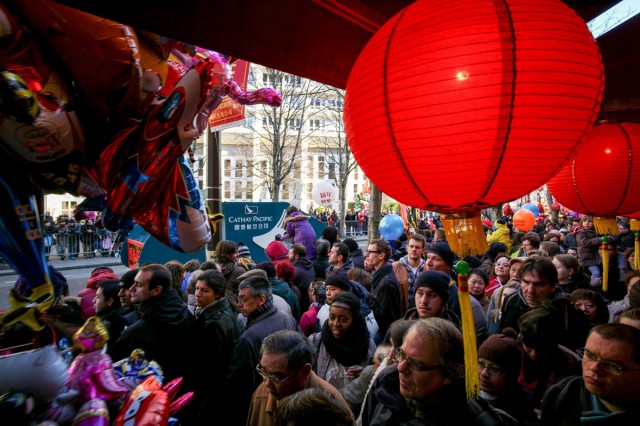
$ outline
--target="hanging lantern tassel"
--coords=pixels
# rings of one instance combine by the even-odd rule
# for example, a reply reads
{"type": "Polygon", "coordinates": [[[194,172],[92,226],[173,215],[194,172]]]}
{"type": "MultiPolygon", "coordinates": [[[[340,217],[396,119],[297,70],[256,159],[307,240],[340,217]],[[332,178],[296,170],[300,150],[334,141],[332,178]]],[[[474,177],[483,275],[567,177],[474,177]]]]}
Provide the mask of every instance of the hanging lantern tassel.
{"type": "Polygon", "coordinates": [[[636,271],[640,271],[640,232],[635,232],[634,253],[634,266],[636,271]]]}
{"type": "Polygon", "coordinates": [[[466,393],[468,398],[475,398],[479,396],[480,388],[479,380],[478,361],[477,347],[475,329],[475,324],[473,318],[469,289],[467,280],[470,268],[466,262],[460,261],[455,266],[458,276],[458,296],[461,314],[462,330],[464,350],[465,374],[466,393]]]}
{"type": "Polygon", "coordinates": [[[593,222],[594,227],[596,232],[601,235],[605,234],[608,235],[619,235],[618,227],[617,226],[617,222],[615,218],[598,217],[594,217],[593,222]]]}
{"type": "Polygon", "coordinates": [[[609,260],[609,253],[607,245],[609,241],[607,236],[601,237],[602,243],[601,249],[602,267],[603,271],[602,276],[602,290],[607,292],[608,286],[608,282],[609,260]]]}
{"type": "Polygon", "coordinates": [[[441,220],[447,237],[447,241],[452,251],[456,253],[459,257],[463,258],[469,255],[482,255],[489,249],[486,240],[486,236],[480,215],[469,217],[465,214],[453,214],[451,215],[443,215],[441,220]]]}
{"type": "Polygon", "coordinates": [[[631,219],[630,222],[630,229],[633,231],[640,231],[640,220],[635,219],[631,219]]]}

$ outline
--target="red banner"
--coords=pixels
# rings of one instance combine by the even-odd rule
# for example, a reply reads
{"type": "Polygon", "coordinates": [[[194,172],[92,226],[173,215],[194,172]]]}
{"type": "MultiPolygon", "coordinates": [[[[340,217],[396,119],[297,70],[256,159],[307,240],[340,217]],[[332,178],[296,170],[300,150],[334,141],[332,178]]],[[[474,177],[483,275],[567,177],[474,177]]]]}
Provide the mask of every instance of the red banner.
{"type": "MultiPolygon", "coordinates": [[[[209,124],[212,130],[220,130],[229,127],[235,123],[244,120],[245,116],[245,106],[233,101],[230,97],[225,97],[218,107],[213,112],[209,118],[209,124]]],[[[237,60],[231,64],[232,68],[232,78],[243,90],[247,90],[247,83],[250,66],[249,62],[242,60],[237,60]]]]}
{"type": "Polygon", "coordinates": [[[140,242],[130,239],[129,238],[127,242],[128,258],[128,267],[131,269],[135,269],[139,267],[139,261],[140,257],[144,244],[140,242]]]}

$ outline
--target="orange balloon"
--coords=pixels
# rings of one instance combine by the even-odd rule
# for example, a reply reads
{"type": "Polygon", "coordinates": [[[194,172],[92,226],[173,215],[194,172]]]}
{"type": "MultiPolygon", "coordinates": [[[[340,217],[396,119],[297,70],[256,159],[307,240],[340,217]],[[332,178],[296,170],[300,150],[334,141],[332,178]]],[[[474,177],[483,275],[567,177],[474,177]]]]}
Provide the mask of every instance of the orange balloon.
{"type": "Polygon", "coordinates": [[[526,232],[530,230],[534,226],[535,222],[535,218],[534,214],[530,211],[521,207],[520,209],[515,212],[513,216],[513,225],[520,231],[526,232]]]}

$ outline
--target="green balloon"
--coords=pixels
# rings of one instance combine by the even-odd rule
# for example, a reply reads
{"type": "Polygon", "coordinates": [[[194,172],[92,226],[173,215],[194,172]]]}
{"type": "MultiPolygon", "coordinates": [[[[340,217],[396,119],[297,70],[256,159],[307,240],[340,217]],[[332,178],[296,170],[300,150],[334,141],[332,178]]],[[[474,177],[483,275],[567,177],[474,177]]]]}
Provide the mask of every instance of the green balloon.
{"type": "Polygon", "coordinates": [[[460,275],[468,275],[469,271],[470,271],[470,267],[468,263],[464,261],[459,261],[455,266],[456,272],[460,275]]]}

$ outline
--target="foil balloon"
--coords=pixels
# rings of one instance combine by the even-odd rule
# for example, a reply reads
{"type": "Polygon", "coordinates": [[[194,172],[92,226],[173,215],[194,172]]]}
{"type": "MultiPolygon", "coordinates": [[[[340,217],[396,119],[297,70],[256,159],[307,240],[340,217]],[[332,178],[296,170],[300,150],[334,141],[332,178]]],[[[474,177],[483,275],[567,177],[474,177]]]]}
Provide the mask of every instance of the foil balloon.
{"type": "Polygon", "coordinates": [[[67,386],[78,391],[82,402],[97,398],[105,400],[117,399],[122,396],[129,390],[118,382],[116,374],[112,367],[112,359],[101,350],[108,340],[108,333],[99,318],[91,316],[74,336],[73,341],[75,346],[86,352],[82,353],[75,358],[69,368],[69,378],[67,386]]]}
{"type": "Polygon", "coordinates": [[[170,400],[168,395],[161,387],[155,377],[149,377],[134,389],[131,393],[113,424],[115,426],[127,426],[131,425],[140,426],[159,426],[166,425],[168,421],[170,400]]]}
{"type": "Polygon", "coordinates": [[[153,204],[143,211],[132,214],[133,219],[152,235],[171,248],[187,253],[193,253],[203,248],[211,238],[211,231],[209,220],[201,194],[191,170],[185,158],[182,156],[177,159],[175,166],[167,173],[171,178],[163,189],[157,194],[153,204]]]}
{"type": "Polygon", "coordinates": [[[163,373],[159,364],[152,360],[150,361],[145,358],[145,352],[141,349],[135,349],[129,357],[116,362],[112,365],[119,382],[128,388],[133,389],[146,379],[151,376],[155,377],[160,384],[163,382],[163,373]]]}
{"type": "Polygon", "coordinates": [[[110,420],[109,411],[107,407],[106,402],[100,399],[91,399],[82,405],[74,419],[72,425],[75,426],[110,426],[110,420]]]}
{"type": "Polygon", "coordinates": [[[119,117],[129,117],[136,109],[140,101],[140,89],[141,73],[137,37],[130,27],[71,8],[49,0],[21,0],[15,4],[31,30],[42,35],[56,55],[61,59],[77,84],[82,89],[84,101],[88,103],[94,115],[101,121],[115,121],[119,117]]]}
{"type": "Polygon", "coordinates": [[[40,48],[17,23],[13,16],[4,6],[0,5],[0,89],[0,140],[5,150],[22,163],[26,165],[37,185],[48,191],[62,193],[67,192],[76,193],[79,186],[84,143],[81,125],[74,109],[68,86],[56,70],[44,60],[40,48]]]}
{"type": "MultiPolygon", "coordinates": [[[[50,307],[54,300],[54,293],[45,258],[38,211],[31,189],[29,177],[16,171],[9,180],[7,176],[0,176],[0,250],[0,255],[23,279],[25,283],[22,297],[13,288],[9,294],[9,301],[10,307],[8,311],[0,315],[0,324],[6,326],[21,321],[34,330],[41,330],[44,326],[39,320],[39,313],[50,307]]],[[[9,167],[5,161],[0,161],[0,168],[5,170],[9,167]]]]}
{"type": "Polygon", "coordinates": [[[29,392],[38,403],[50,403],[64,387],[69,377],[66,364],[62,356],[53,344],[42,348],[20,352],[0,357],[0,395],[11,390],[29,392]]]}

